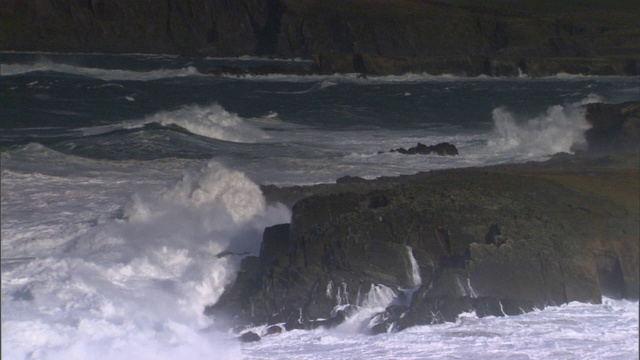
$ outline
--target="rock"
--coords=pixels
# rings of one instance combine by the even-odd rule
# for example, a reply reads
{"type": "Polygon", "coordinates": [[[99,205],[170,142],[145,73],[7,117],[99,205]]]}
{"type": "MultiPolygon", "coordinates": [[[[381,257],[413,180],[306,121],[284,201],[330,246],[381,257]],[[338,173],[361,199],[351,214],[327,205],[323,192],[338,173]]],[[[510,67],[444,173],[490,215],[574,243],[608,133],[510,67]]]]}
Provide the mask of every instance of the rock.
{"type": "Polygon", "coordinates": [[[520,313],[573,301],[600,303],[602,295],[637,299],[639,290],[639,230],[637,223],[640,210],[638,188],[639,169],[599,169],[591,159],[585,167],[573,159],[557,159],[546,167],[534,164],[521,164],[492,168],[447,170],[361,183],[333,184],[334,194],[325,186],[309,188],[303,193],[320,192],[300,200],[293,206],[291,226],[281,225],[267,229],[259,259],[244,261],[237,281],[209,310],[209,314],[229,313],[232,324],[284,324],[287,330],[337,325],[356,309],[376,304],[387,309],[371,318],[369,332],[376,333],[398,330],[411,326],[453,321],[463,312],[475,311],[478,316],[516,315],[520,313]]]}
{"type": "MultiPolygon", "coordinates": [[[[598,2],[574,4],[548,2],[541,6],[532,6],[527,2],[498,2],[483,3],[461,0],[407,2],[354,0],[344,1],[338,6],[332,2],[285,0],[241,0],[222,2],[199,0],[170,0],[159,3],[119,0],[74,0],[40,1],[4,0],[0,15],[0,51],[26,51],[179,54],[189,56],[232,57],[246,55],[269,57],[314,59],[314,71],[324,74],[338,73],[355,73],[363,76],[413,73],[504,76],[544,76],[558,73],[637,76],[640,72],[640,28],[635,15],[640,9],[637,2],[613,2],[604,8],[598,2]]],[[[298,69],[276,67],[267,69],[252,69],[249,74],[274,71],[297,74],[298,69]]],[[[235,68],[226,72],[243,76],[246,70],[235,68]]]]}
{"type": "Polygon", "coordinates": [[[442,156],[447,155],[453,156],[459,154],[458,149],[454,145],[445,142],[434,145],[427,146],[421,143],[419,143],[414,147],[407,149],[401,148],[393,149],[389,152],[397,152],[403,154],[407,154],[411,155],[415,154],[426,155],[434,154],[442,156]]]}
{"type": "Polygon", "coordinates": [[[313,74],[312,68],[306,63],[300,62],[300,64],[296,63],[271,62],[269,63],[259,63],[255,64],[251,63],[247,65],[240,66],[220,65],[216,67],[200,70],[200,72],[208,74],[221,76],[222,75],[240,77],[244,77],[252,75],[285,74],[283,75],[297,75],[301,76],[313,74]]]}
{"type": "Polygon", "coordinates": [[[261,337],[257,334],[255,332],[250,331],[243,333],[239,338],[239,340],[242,342],[253,342],[260,341],[261,339],[261,337]]]}
{"type": "Polygon", "coordinates": [[[338,184],[353,184],[358,183],[362,184],[367,183],[367,180],[363,178],[355,176],[351,176],[347,175],[337,179],[336,182],[338,184]]]}
{"type": "Polygon", "coordinates": [[[265,332],[265,336],[279,334],[283,332],[284,331],[282,327],[277,325],[272,325],[267,328],[265,332]]]}
{"type": "Polygon", "coordinates": [[[585,105],[587,121],[592,125],[591,129],[586,131],[585,135],[588,145],[588,152],[597,154],[610,153],[625,151],[636,152],[640,151],[640,101],[611,104],[595,103],[585,105]]]}

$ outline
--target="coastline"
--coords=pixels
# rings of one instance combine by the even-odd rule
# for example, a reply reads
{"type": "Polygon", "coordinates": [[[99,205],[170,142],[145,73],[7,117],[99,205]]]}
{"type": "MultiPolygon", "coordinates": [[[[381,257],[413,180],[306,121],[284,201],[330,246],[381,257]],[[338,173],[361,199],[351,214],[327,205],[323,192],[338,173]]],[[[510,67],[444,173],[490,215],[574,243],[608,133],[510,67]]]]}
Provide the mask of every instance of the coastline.
{"type": "MultiPolygon", "coordinates": [[[[529,1],[520,2],[498,1],[488,5],[465,0],[414,1],[407,0],[347,1],[238,0],[225,6],[201,0],[170,1],[152,6],[142,2],[120,0],[80,2],[70,0],[29,2],[7,0],[0,13],[0,51],[47,51],[65,53],[129,54],[133,53],[166,54],[197,58],[254,56],[287,59],[297,58],[315,61],[311,74],[356,73],[367,75],[395,75],[408,73],[451,74],[462,76],[521,76],[540,77],[562,73],[592,75],[640,76],[640,29],[637,23],[638,3],[633,1],[572,3],[529,1]]],[[[296,67],[279,66],[277,72],[301,73],[296,67]]],[[[260,74],[267,70],[256,68],[248,72],[260,74]]]]}
{"type": "MultiPolygon", "coordinates": [[[[639,295],[640,209],[640,157],[636,143],[630,148],[592,147],[590,151],[574,154],[557,154],[547,161],[442,170],[369,180],[346,176],[331,184],[285,187],[261,186],[267,202],[281,202],[292,209],[292,223],[265,228],[260,255],[244,258],[236,282],[228,288],[217,303],[206,308],[205,313],[215,317],[217,325],[239,329],[262,324],[283,326],[286,330],[335,326],[374,303],[378,309],[370,315],[366,332],[373,334],[402,330],[412,326],[455,321],[460,313],[474,311],[479,317],[514,315],[574,301],[600,304],[602,296],[637,300],[639,295]]],[[[607,110],[626,108],[630,104],[621,104],[607,110]]],[[[594,123],[593,132],[597,132],[603,124],[594,123]]]]}

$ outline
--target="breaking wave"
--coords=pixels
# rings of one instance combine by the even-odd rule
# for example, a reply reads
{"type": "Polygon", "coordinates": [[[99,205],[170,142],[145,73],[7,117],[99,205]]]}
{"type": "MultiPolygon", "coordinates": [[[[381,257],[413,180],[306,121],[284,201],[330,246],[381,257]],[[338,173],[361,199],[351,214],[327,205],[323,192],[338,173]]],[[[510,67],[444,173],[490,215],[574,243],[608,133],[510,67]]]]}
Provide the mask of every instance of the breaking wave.
{"type": "Polygon", "coordinates": [[[162,69],[146,71],[140,71],[97,68],[76,66],[43,60],[35,63],[25,64],[2,64],[2,70],[0,75],[5,76],[19,75],[34,72],[58,72],[100,79],[106,81],[123,80],[146,81],[177,77],[196,76],[201,74],[195,67],[191,66],[175,69],[162,69]]]}
{"type": "Polygon", "coordinates": [[[534,117],[527,117],[512,113],[505,107],[499,107],[493,110],[492,114],[494,125],[493,135],[488,144],[490,148],[503,152],[521,153],[532,157],[550,155],[558,153],[572,153],[577,150],[585,149],[587,145],[584,134],[591,126],[585,118],[585,110],[581,105],[592,102],[596,102],[600,99],[594,95],[580,102],[570,104],[550,106],[545,113],[534,117]]]}
{"type": "MultiPolygon", "coordinates": [[[[235,359],[241,356],[238,344],[226,334],[202,331],[212,323],[203,313],[205,305],[215,302],[235,276],[240,256],[220,256],[221,252],[254,253],[258,251],[264,226],[289,221],[289,211],[283,206],[267,206],[257,185],[247,179],[243,173],[231,170],[216,162],[211,162],[197,171],[187,171],[179,182],[158,192],[136,194],[123,211],[123,216],[97,225],[67,244],[62,255],[28,259],[2,271],[2,358],[64,359],[75,358],[111,359],[116,358],[161,359],[214,357],[224,359],[235,359]]],[[[39,243],[32,241],[28,245],[37,249],[39,243]]]]}
{"type": "Polygon", "coordinates": [[[252,143],[267,138],[266,133],[257,126],[251,124],[245,119],[236,114],[228,112],[218,104],[205,106],[193,105],[169,111],[162,111],[141,119],[128,121],[118,124],[77,129],[85,135],[96,135],[122,129],[134,129],[143,127],[148,124],[155,123],[165,126],[176,125],[194,134],[214,139],[227,141],[252,143]]]}

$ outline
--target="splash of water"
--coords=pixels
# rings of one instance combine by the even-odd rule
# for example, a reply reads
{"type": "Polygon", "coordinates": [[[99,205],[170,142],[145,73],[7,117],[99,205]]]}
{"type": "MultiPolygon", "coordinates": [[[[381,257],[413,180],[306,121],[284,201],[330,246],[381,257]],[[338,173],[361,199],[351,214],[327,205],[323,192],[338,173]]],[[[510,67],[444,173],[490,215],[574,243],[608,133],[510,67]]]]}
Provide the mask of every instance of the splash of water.
{"type": "Polygon", "coordinates": [[[211,162],[198,171],[187,171],[181,181],[159,192],[137,194],[124,211],[124,217],[97,225],[68,244],[60,256],[40,257],[2,270],[2,357],[44,359],[81,358],[131,358],[150,359],[201,358],[215,354],[220,358],[239,358],[240,348],[220,333],[201,333],[212,321],[203,314],[204,306],[216,301],[235,276],[239,258],[233,256],[217,257],[224,250],[258,252],[263,227],[290,220],[286,207],[267,207],[258,187],[239,172],[230,170],[216,162],[211,162]]]}
{"type": "Polygon", "coordinates": [[[541,156],[564,152],[572,153],[576,150],[586,148],[584,133],[592,126],[585,120],[585,109],[579,106],[592,102],[598,101],[598,96],[591,96],[581,102],[564,105],[556,105],[549,107],[544,114],[531,118],[523,118],[511,112],[505,107],[499,107],[493,110],[492,114],[495,127],[493,138],[489,140],[489,146],[500,151],[524,153],[530,156],[541,156]]]}
{"type": "Polygon", "coordinates": [[[411,283],[412,287],[416,288],[421,286],[422,285],[422,281],[420,273],[420,270],[416,260],[413,254],[413,248],[407,245],[406,247],[411,267],[411,283]]]}

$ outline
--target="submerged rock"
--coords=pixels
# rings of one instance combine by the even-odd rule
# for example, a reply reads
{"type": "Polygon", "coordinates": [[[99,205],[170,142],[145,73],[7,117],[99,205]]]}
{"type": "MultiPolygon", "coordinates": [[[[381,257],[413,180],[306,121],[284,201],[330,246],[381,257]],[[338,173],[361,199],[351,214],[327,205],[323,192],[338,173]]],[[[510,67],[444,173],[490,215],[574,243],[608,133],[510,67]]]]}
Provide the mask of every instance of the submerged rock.
{"type": "Polygon", "coordinates": [[[284,330],[281,326],[275,325],[271,325],[273,326],[269,326],[265,331],[265,336],[279,334],[283,332],[284,330]]]}
{"type": "Polygon", "coordinates": [[[261,339],[259,335],[254,332],[250,331],[243,333],[239,338],[240,341],[243,342],[253,342],[260,341],[261,339]]]}
{"type": "Polygon", "coordinates": [[[459,155],[458,149],[452,144],[445,142],[429,146],[419,143],[414,147],[407,149],[401,148],[393,149],[389,152],[397,152],[403,154],[415,155],[413,154],[427,155],[434,154],[443,156],[448,155],[452,156],[455,155],[459,155]]]}

